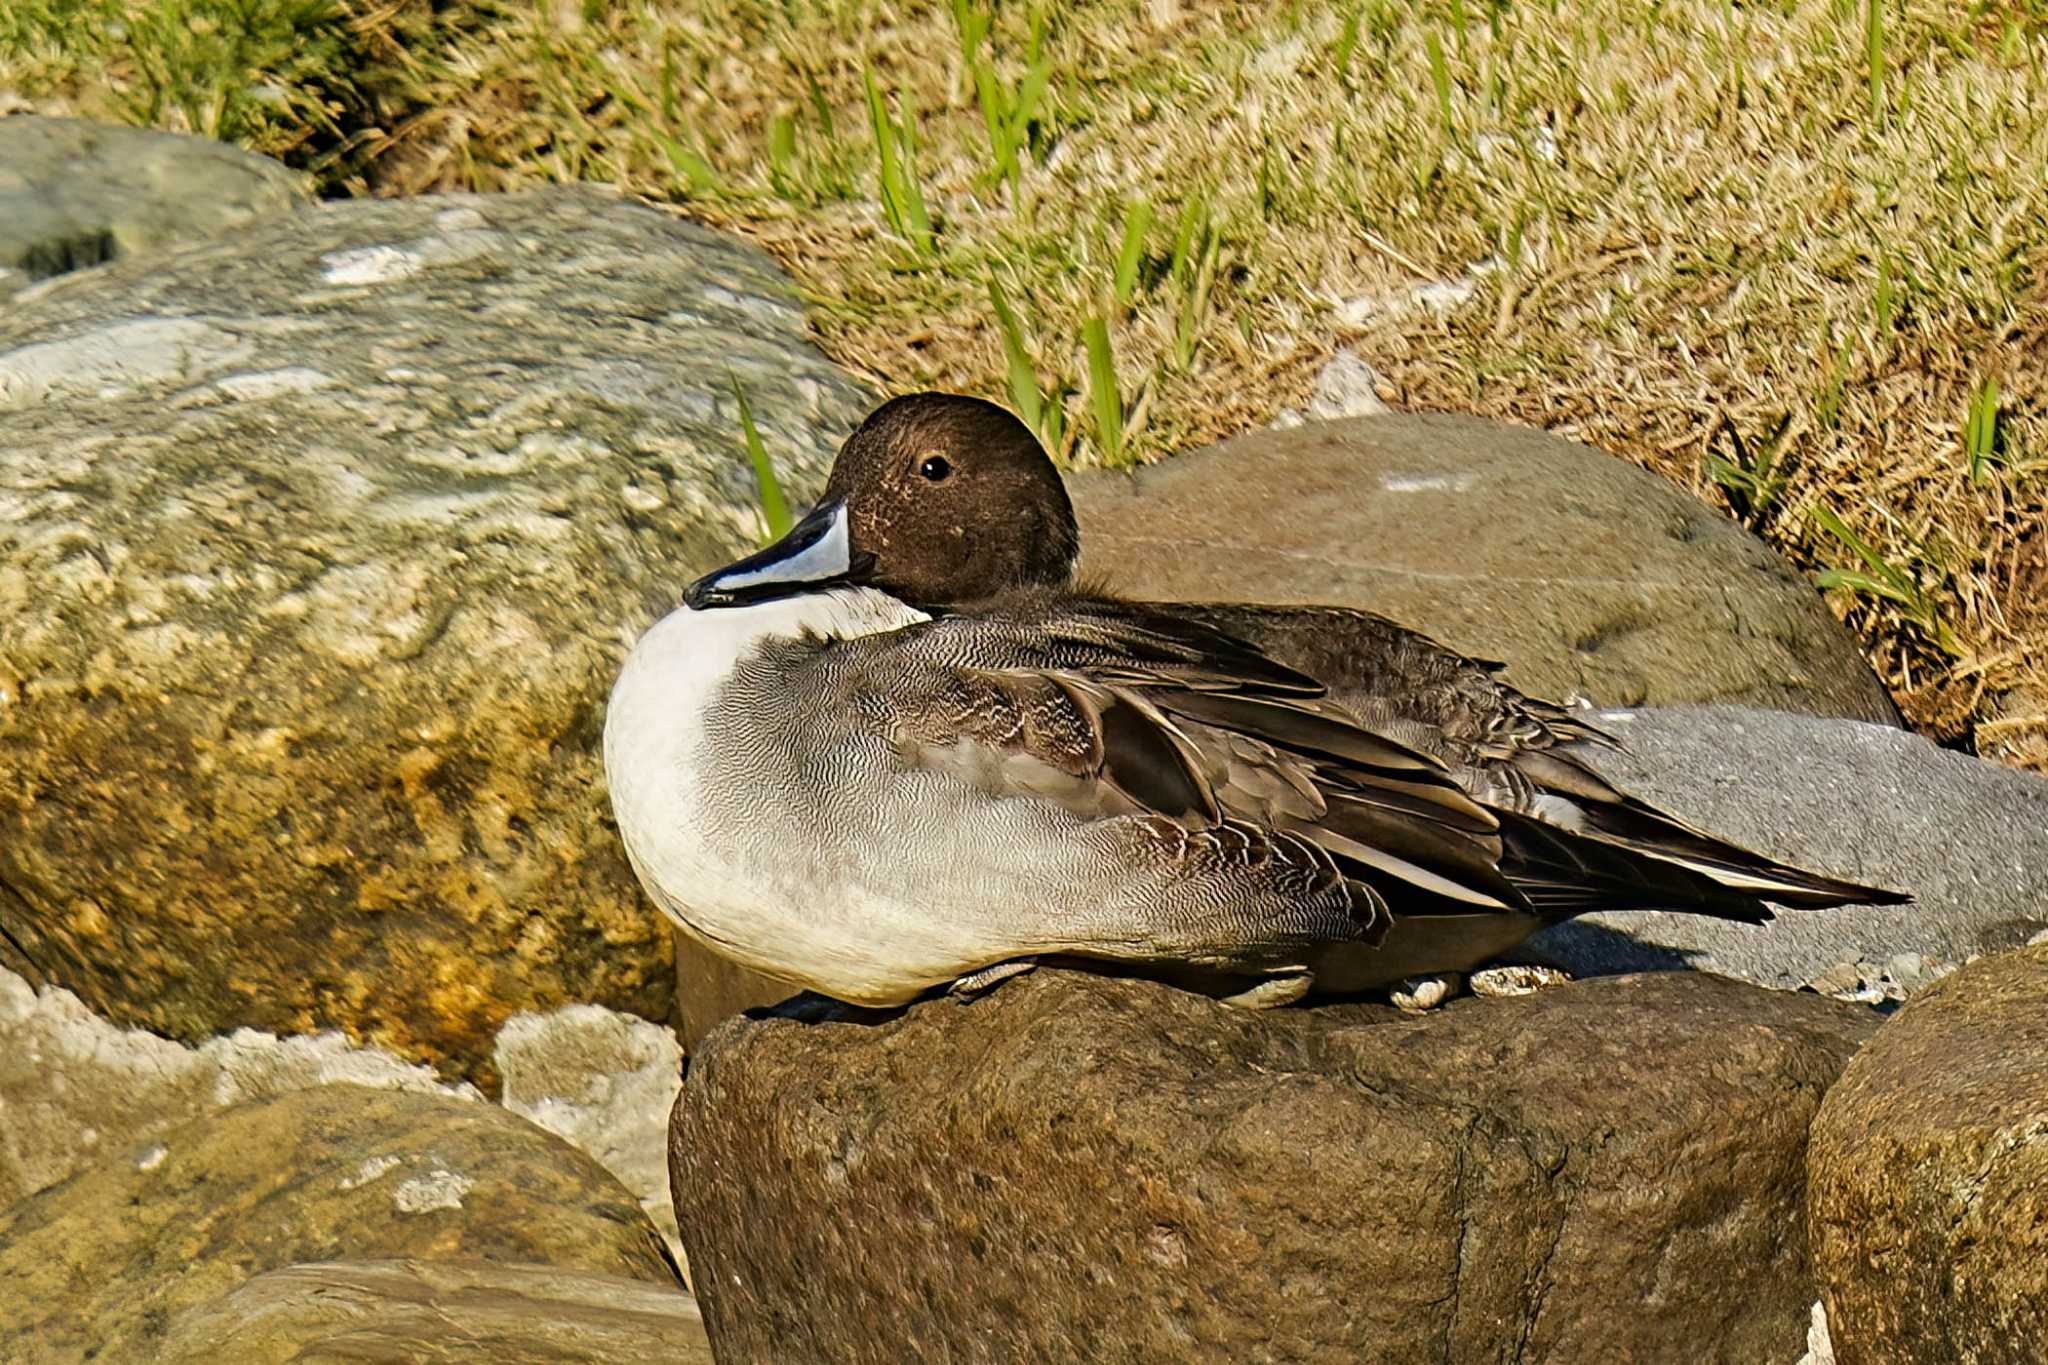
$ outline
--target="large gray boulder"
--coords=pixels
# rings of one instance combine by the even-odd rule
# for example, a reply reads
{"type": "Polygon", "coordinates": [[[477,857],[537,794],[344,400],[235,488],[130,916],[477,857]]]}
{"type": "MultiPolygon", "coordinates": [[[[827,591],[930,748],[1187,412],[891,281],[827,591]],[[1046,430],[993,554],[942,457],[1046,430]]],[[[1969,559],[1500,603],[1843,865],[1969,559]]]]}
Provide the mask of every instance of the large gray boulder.
{"type": "Polygon", "coordinates": [[[780,1362],[1016,1361],[1792,1361],[1805,1339],[1813,1296],[1802,1219],[1808,1123],[1841,1067],[1878,1021],[1867,1008],[1690,973],[1586,981],[1520,999],[1461,1000],[1421,1018],[1366,1004],[1250,1013],[1158,985],[1041,969],[967,1006],[942,998],[875,1020],[814,1023],[794,1016],[729,1021],[699,1047],[675,1111],[670,1155],[679,1217],[711,1339],[721,1359],[780,1362]]]}
{"type": "Polygon", "coordinates": [[[219,240],[54,280],[0,321],[0,966],[71,989],[109,1018],[189,1040],[242,1024],[293,1034],[334,1026],[488,1083],[491,1034],[510,1013],[588,1000],[662,1019],[673,983],[667,929],[641,898],[609,822],[598,747],[604,697],[627,644],[698,573],[756,542],[761,528],[730,385],[743,385],[793,498],[812,490],[868,399],[812,347],[783,273],[756,249],[595,190],[332,204],[258,222],[219,240]]]}
{"type": "Polygon", "coordinates": [[[332,1084],[202,1117],[144,1146],[120,1154],[0,1213],[0,1360],[156,1361],[170,1323],[185,1309],[213,1301],[259,1273],[310,1260],[406,1258],[536,1263],[677,1287],[659,1237],[630,1194],[589,1157],[497,1106],[406,1092],[332,1084]]]}
{"type": "Polygon", "coordinates": [[[1074,479],[1072,489],[1082,529],[1083,568],[1133,596],[1175,600],[1337,605],[1372,609],[1476,657],[1505,660],[1508,679],[1532,694],[1615,705],[1727,702],[1894,723],[1898,714],[1849,633],[1835,620],[1811,585],[1763,542],[1659,477],[1583,445],[1539,431],[1464,416],[1394,414],[1256,432],[1128,474],[1074,479]]]}
{"type": "Polygon", "coordinates": [[[1788,989],[1819,981],[1823,987],[1904,994],[1934,972],[1980,954],[2019,946],[2048,926],[2048,781],[1937,747],[1920,737],[1888,727],[1741,708],[1700,707],[1595,713],[1592,719],[1627,743],[1626,751],[1589,753],[1602,774],[1701,828],[1796,864],[1913,894],[1913,905],[1783,912],[1760,927],[1661,911],[1590,915],[1547,931],[1530,942],[1533,949],[1581,974],[1688,966],[1788,989]]]}
{"type": "Polygon", "coordinates": [[[284,212],[304,200],[303,178],[273,160],[212,140],[74,119],[24,115],[0,118],[0,299],[37,281],[96,264],[175,244],[207,239],[257,219],[284,212]]]}

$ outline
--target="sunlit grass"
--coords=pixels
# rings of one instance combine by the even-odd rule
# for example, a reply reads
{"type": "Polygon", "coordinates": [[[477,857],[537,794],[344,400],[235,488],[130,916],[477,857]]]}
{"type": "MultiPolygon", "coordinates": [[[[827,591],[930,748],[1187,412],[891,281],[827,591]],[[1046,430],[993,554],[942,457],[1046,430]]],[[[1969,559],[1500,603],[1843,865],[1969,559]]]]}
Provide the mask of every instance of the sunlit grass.
{"type": "Polygon", "coordinates": [[[2048,509],[2048,8],[1973,0],[1788,0],[1782,5],[1594,0],[1563,6],[1365,0],[1332,6],[1224,3],[904,4],[878,0],[728,0],[352,5],[347,41],[378,64],[354,85],[296,79],[280,56],[193,72],[186,86],[254,94],[154,100],[147,76],[183,38],[21,38],[23,12],[134,11],[144,0],[19,0],[0,21],[0,85],[141,121],[202,126],[323,166],[332,185],[393,192],[606,179],[753,238],[790,265],[827,351],[898,388],[947,387],[1006,400],[1071,464],[1142,461],[1271,420],[1340,347],[1369,358],[1403,406],[1479,412],[1555,428],[1647,465],[1726,508],[1818,574],[1915,720],[1944,736],[1964,735],[2002,692],[2029,683],[2048,697],[2048,618],[2035,612],[2022,546],[2048,509]],[[317,88],[340,126],[332,134],[260,114],[281,79],[287,105],[317,88]]]}

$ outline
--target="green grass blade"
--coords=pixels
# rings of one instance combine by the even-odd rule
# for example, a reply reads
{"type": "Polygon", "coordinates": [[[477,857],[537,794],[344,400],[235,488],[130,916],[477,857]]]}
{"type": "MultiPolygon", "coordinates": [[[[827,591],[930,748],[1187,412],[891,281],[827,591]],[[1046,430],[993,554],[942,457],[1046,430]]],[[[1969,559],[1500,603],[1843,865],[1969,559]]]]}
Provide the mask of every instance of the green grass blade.
{"type": "Polygon", "coordinates": [[[1455,127],[1452,97],[1452,83],[1442,45],[1433,29],[1425,37],[1426,54],[1437,101],[1443,133],[1447,140],[1455,139],[1455,127]]]}
{"type": "Polygon", "coordinates": [[[1147,200],[1137,199],[1132,202],[1127,212],[1114,280],[1114,298],[1119,307],[1127,306],[1131,298],[1143,258],[1145,239],[1153,220],[1153,209],[1147,200]]]}
{"type": "Polygon", "coordinates": [[[897,235],[908,237],[907,224],[903,213],[895,130],[887,114],[871,68],[863,67],[863,80],[878,163],[879,192],[885,217],[897,235]]]}
{"type": "Polygon", "coordinates": [[[1995,376],[1986,376],[1973,395],[1967,414],[1963,437],[1971,483],[1980,485],[1985,482],[1995,452],[1998,430],[1999,385],[1995,376]]]}
{"type": "Polygon", "coordinates": [[[1042,400],[1035,373],[1016,317],[998,280],[990,273],[987,282],[992,306],[996,314],[1008,372],[1008,381],[1012,400],[1021,419],[1044,439],[1042,400]]]}
{"type": "Polygon", "coordinates": [[[1122,449],[1123,406],[1117,384],[1112,351],[1106,321],[1099,317],[1090,317],[1084,324],[1083,333],[1088,362],[1090,400],[1096,423],[1097,443],[1105,463],[1114,464],[1120,460],[1122,449]]]}
{"type": "Polygon", "coordinates": [[[758,510],[766,532],[764,543],[772,542],[788,532],[793,522],[787,503],[755,422],[747,396],[737,377],[728,374],[729,383],[737,403],[743,438],[756,480],[758,510]]]}
{"type": "Polygon", "coordinates": [[[932,247],[933,230],[917,169],[916,116],[910,97],[907,92],[902,97],[902,110],[898,125],[898,135],[900,142],[900,168],[903,199],[914,245],[922,253],[928,253],[932,247]]]}
{"type": "Polygon", "coordinates": [[[1346,13],[1332,51],[1332,60],[1339,82],[1348,90],[1351,86],[1351,66],[1360,35],[1363,5],[1354,5],[1346,13]]]}
{"type": "Polygon", "coordinates": [[[659,127],[652,129],[653,135],[676,174],[692,195],[703,198],[717,197],[721,193],[722,185],[716,171],[700,154],[659,127]]]}
{"type": "Polygon", "coordinates": [[[1851,530],[1833,510],[1822,504],[1813,509],[1812,518],[1826,531],[1865,562],[1873,573],[1888,579],[1898,579],[1899,571],[1889,564],[1870,546],[1851,530]]]}

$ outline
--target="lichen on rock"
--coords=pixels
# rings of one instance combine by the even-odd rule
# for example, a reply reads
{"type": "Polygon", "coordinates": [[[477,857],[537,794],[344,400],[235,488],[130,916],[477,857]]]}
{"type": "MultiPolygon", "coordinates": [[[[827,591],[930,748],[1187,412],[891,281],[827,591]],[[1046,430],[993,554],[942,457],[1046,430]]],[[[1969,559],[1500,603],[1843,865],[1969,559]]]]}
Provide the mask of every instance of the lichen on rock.
{"type": "Polygon", "coordinates": [[[597,748],[604,696],[626,644],[696,574],[756,540],[760,530],[731,387],[744,386],[784,482],[810,492],[868,397],[812,348],[780,270],[758,250],[594,190],[332,204],[262,221],[216,240],[51,281],[0,321],[0,966],[71,989],[112,1019],[188,1040],[244,1025],[297,1034],[332,1026],[490,1084],[489,1037],[509,1014],[585,1000],[664,1018],[670,987],[668,932],[640,896],[609,824],[597,748]]]}

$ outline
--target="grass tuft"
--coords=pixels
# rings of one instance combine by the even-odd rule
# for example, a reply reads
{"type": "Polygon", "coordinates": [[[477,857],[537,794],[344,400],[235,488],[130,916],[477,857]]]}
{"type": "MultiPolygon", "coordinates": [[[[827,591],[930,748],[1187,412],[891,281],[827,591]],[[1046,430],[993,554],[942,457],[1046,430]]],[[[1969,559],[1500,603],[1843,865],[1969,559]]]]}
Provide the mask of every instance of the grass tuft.
{"type": "Polygon", "coordinates": [[[1963,431],[1963,444],[1971,484],[1982,486],[1986,481],[1996,448],[1998,435],[1999,385],[1995,376],[1986,376],[1971,399],[1963,431]]]}
{"type": "Polygon", "coordinates": [[[1103,462],[1113,467],[1123,463],[1124,445],[1124,408],[1106,321],[1099,317],[1090,317],[1084,322],[1083,333],[1088,363],[1088,392],[1094,419],[1095,444],[1103,462]]]}
{"type": "Polygon", "coordinates": [[[917,166],[916,121],[909,94],[901,96],[902,113],[899,119],[888,111],[871,69],[863,69],[863,79],[878,162],[878,192],[886,218],[892,230],[920,256],[930,256],[934,245],[934,232],[917,166]]]}
{"type": "Polygon", "coordinates": [[[1807,570],[1832,574],[1830,595],[1913,720],[1943,740],[2041,744],[2010,697],[2048,695],[2048,368],[2048,14],[2041,4],[1879,0],[1397,4],[1124,3],[788,4],[783,1],[339,0],[340,20],[309,0],[5,0],[0,3],[0,98],[220,134],[311,169],[330,192],[502,189],[567,178],[611,181],[758,241],[796,273],[826,351],[897,388],[936,387],[1006,397],[1065,460],[1135,462],[1261,424],[1299,400],[1337,349],[1367,356],[1403,407],[1474,412],[1546,427],[1614,451],[1726,504],[1807,570]],[[1829,528],[1814,508],[1826,508],[1890,574],[1829,528]],[[160,11],[198,27],[134,22],[160,11]]]}

